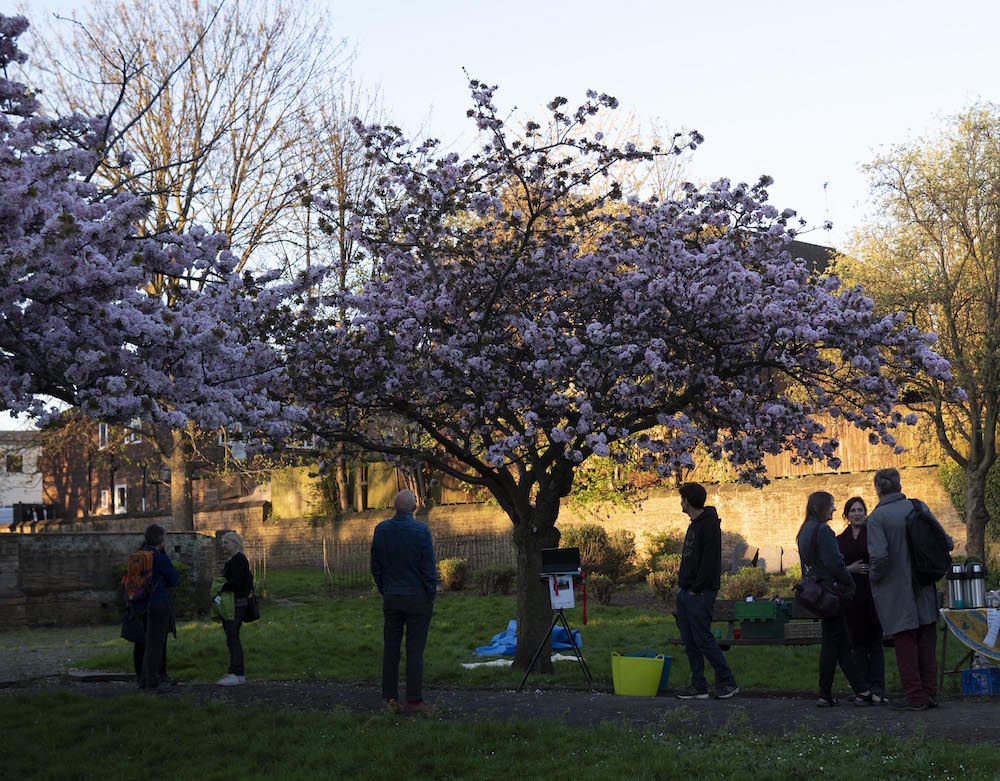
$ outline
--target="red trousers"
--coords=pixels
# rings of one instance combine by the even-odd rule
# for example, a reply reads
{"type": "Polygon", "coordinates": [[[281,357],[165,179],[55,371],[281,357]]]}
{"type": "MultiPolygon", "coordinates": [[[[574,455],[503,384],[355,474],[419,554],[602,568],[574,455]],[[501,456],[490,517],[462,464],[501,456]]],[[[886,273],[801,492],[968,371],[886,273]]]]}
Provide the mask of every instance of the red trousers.
{"type": "Polygon", "coordinates": [[[936,638],[936,623],[929,623],[912,630],[906,630],[893,635],[896,658],[902,686],[910,703],[917,705],[924,705],[937,696],[937,683],[938,673],[935,644],[936,638]]]}

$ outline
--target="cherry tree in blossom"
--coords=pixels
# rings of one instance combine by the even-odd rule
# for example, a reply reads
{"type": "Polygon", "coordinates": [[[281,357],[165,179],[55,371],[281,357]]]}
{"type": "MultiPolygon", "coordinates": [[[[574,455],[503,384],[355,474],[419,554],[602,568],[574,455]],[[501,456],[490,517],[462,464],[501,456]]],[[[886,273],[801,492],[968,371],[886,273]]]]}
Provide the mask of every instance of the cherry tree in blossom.
{"type": "MultiPolygon", "coordinates": [[[[270,278],[235,274],[236,259],[226,250],[224,238],[194,226],[185,232],[142,235],[138,228],[150,207],[145,198],[101,188],[94,175],[103,159],[107,117],[44,117],[30,88],[9,78],[9,70],[27,58],[16,43],[29,24],[23,17],[0,17],[0,271],[0,408],[47,416],[45,396],[76,406],[93,419],[126,423],[136,418],[171,433],[172,444],[162,451],[170,469],[176,526],[192,528],[189,468],[182,433],[196,425],[211,430],[235,421],[275,436],[285,433],[288,425],[267,391],[279,384],[280,365],[261,328],[264,313],[272,311],[288,291],[269,285],[270,278]]],[[[127,169],[128,158],[117,161],[127,169]]]]}
{"type": "Polygon", "coordinates": [[[641,200],[638,193],[623,193],[616,173],[631,162],[698,146],[699,134],[675,138],[670,149],[611,148],[587,124],[599,112],[616,108],[615,98],[590,92],[581,108],[569,112],[564,97],[551,101],[546,125],[529,122],[515,135],[494,104],[495,88],[472,80],[472,117],[484,143],[471,157],[438,153],[434,141],[413,147],[393,127],[359,127],[370,151],[387,171],[355,230],[375,262],[376,275],[359,291],[328,299],[329,319],[318,314],[288,355],[302,370],[298,393],[311,406],[314,426],[329,441],[346,441],[402,459],[424,459],[443,472],[488,490],[511,519],[517,554],[518,666],[526,666],[550,624],[547,590],[539,578],[541,549],[558,545],[557,514],[579,467],[590,455],[621,458],[640,447],[646,464],[668,476],[690,466],[696,444],[736,466],[743,482],[764,483],[763,456],[784,450],[837,467],[836,445],[815,417],[820,412],[844,416],[879,442],[895,445],[892,429],[904,421],[893,409],[900,387],[884,368],[948,379],[949,365],[932,350],[934,337],[907,326],[902,315],[878,318],[861,288],[842,289],[837,278],[820,278],[786,252],[794,213],[767,204],[767,178],[751,186],[722,180],[702,189],[687,184],[678,200],[641,200]]]}

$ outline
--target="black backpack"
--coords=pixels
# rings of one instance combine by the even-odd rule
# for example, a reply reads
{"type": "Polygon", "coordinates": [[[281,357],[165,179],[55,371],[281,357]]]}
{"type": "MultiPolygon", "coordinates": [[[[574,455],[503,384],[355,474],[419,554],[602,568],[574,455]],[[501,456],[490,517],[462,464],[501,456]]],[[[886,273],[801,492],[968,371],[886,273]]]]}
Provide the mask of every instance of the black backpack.
{"type": "Polygon", "coordinates": [[[946,536],[942,528],[918,500],[910,500],[913,507],[906,519],[906,531],[915,582],[922,586],[937,582],[947,573],[951,564],[950,547],[946,536]]]}

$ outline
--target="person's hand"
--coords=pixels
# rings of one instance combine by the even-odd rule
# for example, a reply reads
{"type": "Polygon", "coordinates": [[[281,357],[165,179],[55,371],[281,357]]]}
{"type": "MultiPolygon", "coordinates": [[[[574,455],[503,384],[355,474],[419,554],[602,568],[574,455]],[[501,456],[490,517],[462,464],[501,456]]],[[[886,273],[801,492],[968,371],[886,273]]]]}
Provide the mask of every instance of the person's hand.
{"type": "Polygon", "coordinates": [[[868,574],[869,567],[861,560],[857,560],[846,567],[851,574],[868,574]]]}

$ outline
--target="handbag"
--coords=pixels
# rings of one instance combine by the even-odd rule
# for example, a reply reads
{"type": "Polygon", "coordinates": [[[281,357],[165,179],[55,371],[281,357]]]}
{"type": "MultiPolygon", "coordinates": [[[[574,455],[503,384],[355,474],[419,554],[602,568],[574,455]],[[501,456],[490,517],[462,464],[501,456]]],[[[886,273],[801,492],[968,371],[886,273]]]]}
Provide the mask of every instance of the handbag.
{"type": "MultiPolygon", "coordinates": [[[[842,589],[838,583],[829,581],[819,580],[812,573],[804,574],[800,581],[793,586],[797,601],[808,610],[822,617],[837,617],[843,612],[845,605],[842,589]]],[[[819,524],[813,534],[807,559],[810,563],[810,568],[815,559],[817,539],[819,524]]]]}
{"type": "Polygon", "coordinates": [[[258,600],[256,594],[252,592],[247,599],[247,603],[243,618],[244,623],[254,622],[260,619],[260,613],[258,600]]]}

